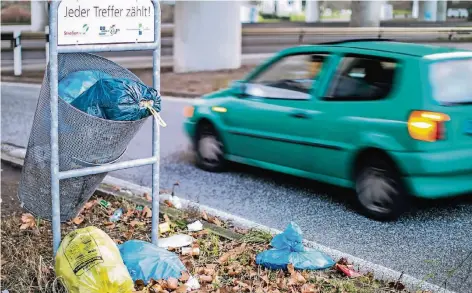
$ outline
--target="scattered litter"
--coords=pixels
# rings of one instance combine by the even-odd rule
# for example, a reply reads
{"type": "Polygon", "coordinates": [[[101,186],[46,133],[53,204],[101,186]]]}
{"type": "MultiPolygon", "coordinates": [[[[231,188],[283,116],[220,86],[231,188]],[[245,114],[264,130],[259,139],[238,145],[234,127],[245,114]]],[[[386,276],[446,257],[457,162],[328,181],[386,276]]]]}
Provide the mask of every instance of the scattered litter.
{"type": "Polygon", "coordinates": [[[159,227],[159,232],[161,233],[165,233],[170,231],[170,224],[168,222],[164,222],[164,223],[159,224],[158,229],[159,227]]]}
{"type": "Polygon", "coordinates": [[[3,290],[2,293],[9,293],[9,290],[3,290]]]}
{"type": "Polygon", "coordinates": [[[112,293],[127,292],[132,292],[134,288],[134,284],[129,273],[120,256],[120,252],[118,248],[111,238],[104,231],[92,226],[75,230],[67,235],[61,243],[56,255],[55,264],[55,270],[57,275],[62,281],[68,292],[73,293],[86,292],[95,293],[108,292],[112,293]]]}
{"type": "Polygon", "coordinates": [[[103,207],[105,208],[109,208],[111,205],[111,203],[105,200],[100,200],[99,204],[103,207]]]}
{"type": "Polygon", "coordinates": [[[183,247],[182,250],[182,255],[186,255],[197,256],[200,254],[200,249],[197,247],[183,247]]]}
{"type": "Polygon", "coordinates": [[[194,238],[188,235],[181,234],[177,234],[166,238],[160,238],[158,241],[158,246],[162,248],[177,248],[191,245],[195,240],[194,238]]]}
{"type": "Polygon", "coordinates": [[[122,208],[118,208],[120,209],[115,210],[112,216],[110,216],[110,222],[114,222],[118,221],[122,216],[123,214],[123,210],[122,208]]]}
{"type": "Polygon", "coordinates": [[[336,263],[335,268],[335,269],[341,272],[347,276],[348,277],[354,277],[352,278],[360,277],[361,275],[359,272],[355,271],[352,264],[349,264],[346,258],[342,258],[336,263]]]}
{"type": "Polygon", "coordinates": [[[307,248],[304,247],[302,243],[302,232],[298,225],[292,222],[287,227],[284,232],[275,236],[271,242],[272,249],[259,253],[256,257],[256,263],[271,269],[286,269],[288,264],[293,264],[295,269],[306,270],[312,270],[325,269],[333,266],[335,263],[329,256],[319,251],[307,248]]]}
{"type": "Polygon", "coordinates": [[[179,279],[183,271],[187,270],[177,255],[162,248],[160,248],[151,243],[139,240],[131,240],[119,245],[120,253],[133,281],[142,280],[147,284],[151,278],[155,280],[174,278],[179,279]]]}
{"type": "Polygon", "coordinates": [[[200,285],[197,278],[190,276],[189,280],[187,281],[185,285],[187,286],[187,291],[191,291],[200,289],[200,285]]]}
{"type": "Polygon", "coordinates": [[[172,195],[171,196],[169,200],[170,202],[175,208],[180,209],[182,208],[182,204],[180,198],[176,196],[172,195]]]}
{"type": "Polygon", "coordinates": [[[203,230],[203,224],[198,220],[193,223],[187,225],[188,231],[191,232],[197,232],[203,230]]]}
{"type": "Polygon", "coordinates": [[[145,206],[139,205],[137,207],[136,205],[136,210],[140,212],[143,211],[144,207],[145,206]]]}

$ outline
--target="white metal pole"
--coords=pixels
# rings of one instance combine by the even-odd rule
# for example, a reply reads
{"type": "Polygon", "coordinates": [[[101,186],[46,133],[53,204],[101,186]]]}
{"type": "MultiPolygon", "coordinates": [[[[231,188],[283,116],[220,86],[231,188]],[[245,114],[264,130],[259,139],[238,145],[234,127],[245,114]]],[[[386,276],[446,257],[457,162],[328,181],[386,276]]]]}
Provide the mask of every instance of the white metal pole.
{"type": "Polygon", "coordinates": [[[22,63],[21,44],[21,31],[16,31],[13,33],[14,41],[14,50],[13,48],[14,54],[14,76],[18,76],[22,74],[22,63]]]}

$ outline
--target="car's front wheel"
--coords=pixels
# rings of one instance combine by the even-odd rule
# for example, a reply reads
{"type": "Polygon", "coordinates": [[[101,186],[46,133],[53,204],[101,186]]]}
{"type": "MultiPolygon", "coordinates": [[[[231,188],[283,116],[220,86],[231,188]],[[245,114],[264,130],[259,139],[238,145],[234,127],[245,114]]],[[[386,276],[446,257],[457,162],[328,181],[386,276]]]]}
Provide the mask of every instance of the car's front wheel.
{"type": "Polygon", "coordinates": [[[364,214],[369,217],[381,221],[396,220],[405,210],[407,203],[406,189],[405,189],[399,173],[390,162],[380,155],[365,162],[356,172],[356,185],[357,200],[364,214]]]}
{"type": "Polygon", "coordinates": [[[196,154],[196,160],[197,166],[204,170],[214,172],[219,172],[223,170],[225,165],[223,144],[215,128],[211,124],[207,123],[202,123],[198,128],[195,142],[196,154]]]}

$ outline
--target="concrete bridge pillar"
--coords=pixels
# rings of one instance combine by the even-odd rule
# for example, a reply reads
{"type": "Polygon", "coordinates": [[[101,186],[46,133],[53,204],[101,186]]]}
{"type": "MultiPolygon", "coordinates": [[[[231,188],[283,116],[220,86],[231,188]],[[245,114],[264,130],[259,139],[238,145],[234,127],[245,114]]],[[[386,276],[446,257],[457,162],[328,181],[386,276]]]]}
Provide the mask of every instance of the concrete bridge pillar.
{"type": "Polygon", "coordinates": [[[420,20],[427,21],[437,21],[438,0],[426,0],[420,2],[419,10],[420,12],[420,20]]]}
{"type": "Polygon", "coordinates": [[[381,1],[351,1],[351,9],[352,11],[350,25],[352,27],[376,27],[380,26],[381,5],[385,2],[381,1]]]}
{"type": "Polygon", "coordinates": [[[47,1],[31,1],[31,30],[35,32],[44,32],[45,26],[47,25],[48,21],[48,14],[47,12],[48,8],[47,1]]]}
{"type": "Polygon", "coordinates": [[[320,12],[319,1],[315,0],[307,0],[305,6],[305,22],[310,23],[316,22],[320,21],[320,12]]]}
{"type": "Polygon", "coordinates": [[[189,72],[210,70],[233,69],[241,67],[241,36],[240,1],[175,1],[174,30],[174,54],[173,59],[175,72],[189,72]]]}
{"type": "Polygon", "coordinates": [[[447,0],[438,0],[437,9],[437,21],[446,21],[447,17],[447,0]]]}

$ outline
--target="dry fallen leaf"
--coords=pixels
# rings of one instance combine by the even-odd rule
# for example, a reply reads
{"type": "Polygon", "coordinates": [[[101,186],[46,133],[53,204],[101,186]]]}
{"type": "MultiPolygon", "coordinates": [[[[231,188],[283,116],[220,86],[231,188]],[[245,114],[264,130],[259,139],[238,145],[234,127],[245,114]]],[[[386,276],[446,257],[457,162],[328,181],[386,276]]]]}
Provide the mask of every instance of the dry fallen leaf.
{"type": "Polygon", "coordinates": [[[314,285],[315,284],[304,284],[301,288],[301,293],[316,293],[316,289],[314,285]]]}
{"type": "Polygon", "coordinates": [[[133,209],[128,209],[125,215],[126,218],[128,218],[134,214],[135,210],[133,209]]]}
{"type": "Polygon", "coordinates": [[[199,278],[200,281],[204,283],[211,283],[213,281],[213,277],[211,276],[204,275],[200,275],[199,278]]]}
{"type": "Polygon", "coordinates": [[[144,206],[142,213],[142,217],[149,218],[153,217],[152,216],[152,212],[150,208],[146,206],[144,206]]]}
{"type": "Polygon", "coordinates": [[[223,223],[216,217],[212,217],[210,220],[210,222],[218,226],[222,226],[223,223]]]}
{"type": "Polygon", "coordinates": [[[229,251],[225,253],[219,258],[218,262],[221,264],[226,262],[230,259],[229,258],[233,257],[233,258],[239,255],[245,251],[246,245],[244,242],[242,245],[229,251]]]}
{"type": "Polygon", "coordinates": [[[289,285],[303,284],[306,283],[306,280],[299,272],[295,271],[293,264],[288,264],[287,267],[288,272],[290,273],[291,277],[289,281],[289,285]]]}
{"type": "Polygon", "coordinates": [[[164,203],[169,207],[173,208],[175,206],[168,200],[164,200],[164,203]]]}
{"type": "Polygon", "coordinates": [[[143,195],[146,200],[148,201],[152,201],[152,198],[148,193],[144,193],[143,195]]]}
{"type": "Polygon", "coordinates": [[[86,210],[90,209],[94,206],[96,205],[97,201],[98,200],[93,200],[88,202],[84,205],[83,209],[86,210]]]}
{"type": "Polygon", "coordinates": [[[111,222],[106,222],[103,224],[107,227],[106,228],[111,230],[112,229],[115,227],[115,223],[111,222]]]}
{"type": "Polygon", "coordinates": [[[186,285],[182,285],[178,287],[174,292],[175,293],[186,293],[187,291],[187,287],[186,285]]]}
{"type": "Polygon", "coordinates": [[[183,282],[186,282],[190,277],[189,273],[186,271],[182,271],[181,276],[179,280],[183,282]]]}
{"type": "Polygon", "coordinates": [[[202,211],[202,219],[206,220],[207,222],[209,218],[206,212],[204,211],[202,211]]]}
{"type": "Polygon", "coordinates": [[[134,229],[129,229],[128,231],[122,234],[122,235],[125,239],[129,240],[133,237],[134,231],[134,229]]]}
{"type": "Polygon", "coordinates": [[[165,222],[170,223],[171,222],[167,214],[166,215],[165,213],[163,217],[165,222]]]}
{"type": "Polygon", "coordinates": [[[36,226],[36,222],[34,217],[32,214],[28,213],[22,215],[21,220],[22,223],[20,227],[20,230],[24,230],[30,228],[31,226],[31,228],[36,226]]]}
{"type": "Polygon", "coordinates": [[[137,220],[134,220],[132,221],[128,224],[132,227],[134,227],[138,225],[143,225],[144,223],[137,220]]]}
{"type": "Polygon", "coordinates": [[[79,215],[79,216],[73,219],[72,222],[77,225],[79,225],[86,219],[81,215],[79,215]]]}
{"type": "Polygon", "coordinates": [[[167,288],[173,290],[174,290],[178,288],[178,280],[176,278],[170,277],[167,281],[167,288]]]}

